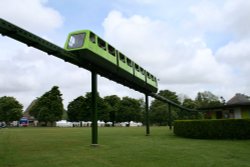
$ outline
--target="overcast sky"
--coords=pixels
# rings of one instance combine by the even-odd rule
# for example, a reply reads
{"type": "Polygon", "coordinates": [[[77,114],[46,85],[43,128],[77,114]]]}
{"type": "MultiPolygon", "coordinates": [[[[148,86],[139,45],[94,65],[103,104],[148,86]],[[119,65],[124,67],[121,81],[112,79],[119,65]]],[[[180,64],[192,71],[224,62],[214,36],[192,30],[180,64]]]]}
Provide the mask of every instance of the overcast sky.
{"type": "MultiPolygon", "coordinates": [[[[159,90],[167,89],[194,98],[199,91],[209,91],[218,96],[223,96],[227,101],[236,93],[243,93],[250,96],[250,82],[249,78],[250,70],[250,0],[244,0],[174,0],[93,0],[89,1],[77,0],[21,0],[0,0],[0,17],[20,26],[62,47],[69,32],[82,29],[90,29],[156,76],[159,80],[159,90]]],[[[77,97],[91,91],[91,76],[89,72],[61,60],[9,38],[0,36],[0,96],[15,96],[26,108],[32,100],[40,96],[54,85],[58,85],[63,95],[65,109],[68,103],[77,97]]],[[[111,95],[126,96],[137,98],[144,98],[144,95],[104,78],[98,77],[98,88],[101,96],[111,95]]]]}

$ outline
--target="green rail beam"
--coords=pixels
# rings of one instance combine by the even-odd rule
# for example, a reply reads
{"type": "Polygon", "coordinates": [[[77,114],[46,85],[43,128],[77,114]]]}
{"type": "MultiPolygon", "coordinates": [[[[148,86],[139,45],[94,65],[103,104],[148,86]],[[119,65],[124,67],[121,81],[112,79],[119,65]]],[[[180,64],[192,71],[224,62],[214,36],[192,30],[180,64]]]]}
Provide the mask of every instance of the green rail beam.
{"type": "Polygon", "coordinates": [[[84,59],[79,59],[79,56],[72,53],[42,38],[23,29],[1,18],[0,19],[0,32],[3,36],[7,36],[23,43],[30,47],[32,46],[33,47],[45,52],[49,55],[52,55],[77,66],[88,70],[90,71],[94,71],[100,75],[111,80],[116,81],[116,82],[142,93],[147,93],[150,91],[138,85],[136,85],[132,82],[126,80],[123,76],[119,75],[114,75],[109,72],[96,64],[94,64],[89,60],[83,58],[85,57],[81,57],[84,59]]]}
{"type": "Polygon", "coordinates": [[[172,101],[166,98],[161,96],[154,93],[151,93],[148,95],[154,98],[159,100],[168,104],[172,104],[171,105],[181,109],[184,110],[191,112],[194,111],[198,111],[196,110],[187,108],[172,101]]]}

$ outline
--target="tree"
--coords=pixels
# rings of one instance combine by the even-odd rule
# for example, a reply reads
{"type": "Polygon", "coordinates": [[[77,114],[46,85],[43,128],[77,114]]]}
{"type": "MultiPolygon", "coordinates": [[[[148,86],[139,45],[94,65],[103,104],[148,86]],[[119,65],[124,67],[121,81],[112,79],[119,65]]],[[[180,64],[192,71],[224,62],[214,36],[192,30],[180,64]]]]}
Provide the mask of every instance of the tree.
{"type": "Polygon", "coordinates": [[[150,108],[150,123],[160,125],[166,125],[169,117],[168,112],[167,106],[168,107],[166,103],[164,103],[160,102],[162,101],[154,100],[151,105],[150,108]]]}
{"type": "MultiPolygon", "coordinates": [[[[152,101],[150,109],[150,122],[155,124],[162,125],[166,125],[168,121],[170,121],[175,120],[177,117],[177,112],[176,108],[172,106],[171,109],[171,116],[169,114],[168,107],[169,109],[168,104],[165,103],[156,99],[157,100],[152,101]],[[171,120],[170,119],[171,117],[171,120]]],[[[176,93],[168,90],[162,90],[160,91],[159,91],[158,95],[162,96],[178,104],[180,104],[178,97],[176,93]]]]}
{"type": "Polygon", "coordinates": [[[104,100],[107,105],[108,105],[109,119],[112,123],[114,127],[114,125],[115,121],[116,123],[116,118],[117,114],[119,111],[120,106],[121,102],[121,100],[118,96],[114,95],[110,95],[112,96],[108,96],[104,97],[104,100]]]}
{"type": "Polygon", "coordinates": [[[86,121],[85,117],[86,118],[90,118],[90,115],[86,115],[86,112],[83,112],[87,109],[85,107],[87,106],[86,102],[86,98],[82,96],[80,96],[78,97],[71,102],[69,103],[67,108],[69,109],[67,110],[68,116],[68,120],[71,121],[86,121]]]}
{"type": "Polygon", "coordinates": [[[221,105],[223,105],[223,102],[220,101],[218,96],[217,96],[213,94],[209,91],[206,91],[202,92],[198,92],[198,93],[195,99],[197,106],[197,108],[207,107],[211,107],[221,105]]]}
{"type": "Polygon", "coordinates": [[[36,118],[39,122],[45,122],[45,126],[47,126],[47,123],[50,122],[51,124],[56,121],[61,120],[63,114],[63,110],[62,95],[60,92],[59,87],[55,86],[53,86],[52,89],[44,94],[39,98],[37,100],[30,110],[30,114],[36,118]]]}
{"type": "Polygon", "coordinates": [[[195,101],[190,98],[185,98],[182,104],[184,107],[191,109],[196,109],[197,107],[196,101],[195,101]]]}
{"type": "Polygon", "coordinates": [[[119,109],[117,113],[116,120],[118,122],[135,121],[142,121],[142,115],[141,100],[134,99],[129,97],[123,97],[120,103],[120,105],[119,109]]]}
{"type": "Polygon", "coordinates": [[[203,114],[197,110],[195,109],[197,109],[197,105],[196,101],[193,100],[189,98],[185,98],[182,105],[187,108],[189,109],[193,109],[193,111],[189,111],[181,110],[181,113],[180,111],[178,115],[178,119],[199,119],[203,117],[203,114]]]}
{"type": "MultiPolygon", "coordinates": [[[[109,121],[109,116],[108,105],[104,100],[104,99],[99,96],[99,92],[97,95],[97,114],[98,120],[107,121],[105,122],[109,121]]],[[[92,94],[93,93],[90,92],[86,93],[85,98],[86,96],[86,105],[87,103],[86,109],[90,116],[90,119],[88,120],[91,120],[92,110],[91,106],[92,100],[92,94]]]]}
{"type": "Polygon", "coordinates": [[[64,109],[63,111],[62,120],[68,120],[68,114],[66,110],[64,109]]]}
{"type": "Polygon", "coordinates": [[[0,121],[3,121],[9,124],[9,122],[16,121],[20,119],[22,117],[23,107],[14,97],[13,97],[4,96],[0,98],[0,121]]]}
{"type": "MultiPolygon", "coordinates": [[[[92,105],[91,107],[92,101],[92,94],[91,92],[87,92],[84,97],[82,96],[79,97],[70,102],[68,106],[68,116],[70,121],[90,121],[93,119],[91,118],[92,112],[92,105]]],[[[109,121],[109,118],[108,105],[98,94],[97,97],[97,111],[98,119],[101,120],[105,121],[109,121]]]]}

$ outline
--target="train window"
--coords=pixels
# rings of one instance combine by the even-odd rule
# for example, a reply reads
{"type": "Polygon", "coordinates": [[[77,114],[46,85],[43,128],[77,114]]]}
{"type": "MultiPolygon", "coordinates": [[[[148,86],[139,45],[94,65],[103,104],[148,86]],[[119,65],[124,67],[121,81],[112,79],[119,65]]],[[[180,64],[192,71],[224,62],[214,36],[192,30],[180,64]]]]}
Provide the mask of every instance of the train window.
{"type": "Polygon", "coordinates": [[[127,59],[127,65],[131,67],[133,66],[133,65],[132,61],[128,58],[127,59]]]}
{"type": "Polygon", "coordinates": [[[126,61],[126,59],[124,55],[120,53],[119,56],[121,61],[125,63],[126,61]]]}
{"type": "Polygon", "coordinates": [[[139,72],[140,72],[140,68],[138,64],[135,64],[135,69],[139,72]]]}
{"type": "Polygon", "coordinates": [[[152,77],[150,73],[147,72],[147,76],[150,80],[151,78],[152,77]]]}
{"type": "Polygon", "coordinates": [[[90,34],[89,38],[92,43],[96,43],[95,34],[94,35],[91,31],[90,34]]]}
{"type": "Polygon", "coordinates": [[[108,45],[108,50],[111,55],[115,56],[115,50],[112,46],[108,45]]]}
{"type": "Polygon", "coordinates": [[[69,49],[78,48],[82,47],[84,43],[84,39],[86,34],[85,33],[81,33],[79,34],[75,34],[71,35],[69,40],[68,42],[68,46],[67,46],[69,49]]]}
{"type": "Polygon", "coordinates": [[[140,67],[140,71],[143,76],[145,74],[144,70],[145,71],[144,69],[140,67]]]}
{"type": "Polygon", "coordinates": [[[106,45],[105,41],[101,40],[103,39],[98,38],[98,46],[103,49],[106,50],[106,45]]]}

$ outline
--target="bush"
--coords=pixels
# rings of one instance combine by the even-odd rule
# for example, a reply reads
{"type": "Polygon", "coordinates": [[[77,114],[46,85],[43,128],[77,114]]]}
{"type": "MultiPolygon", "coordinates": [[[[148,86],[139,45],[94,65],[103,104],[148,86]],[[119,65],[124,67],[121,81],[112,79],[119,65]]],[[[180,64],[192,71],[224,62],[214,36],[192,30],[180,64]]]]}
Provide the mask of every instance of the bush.
{"type": "Polygon", "coordinates": [[[205,139],[250,139],[250,119],[224,119],[222,120],[178,120],[174,122],[174,133],[179,136],[190,138],[205,139]]]}

